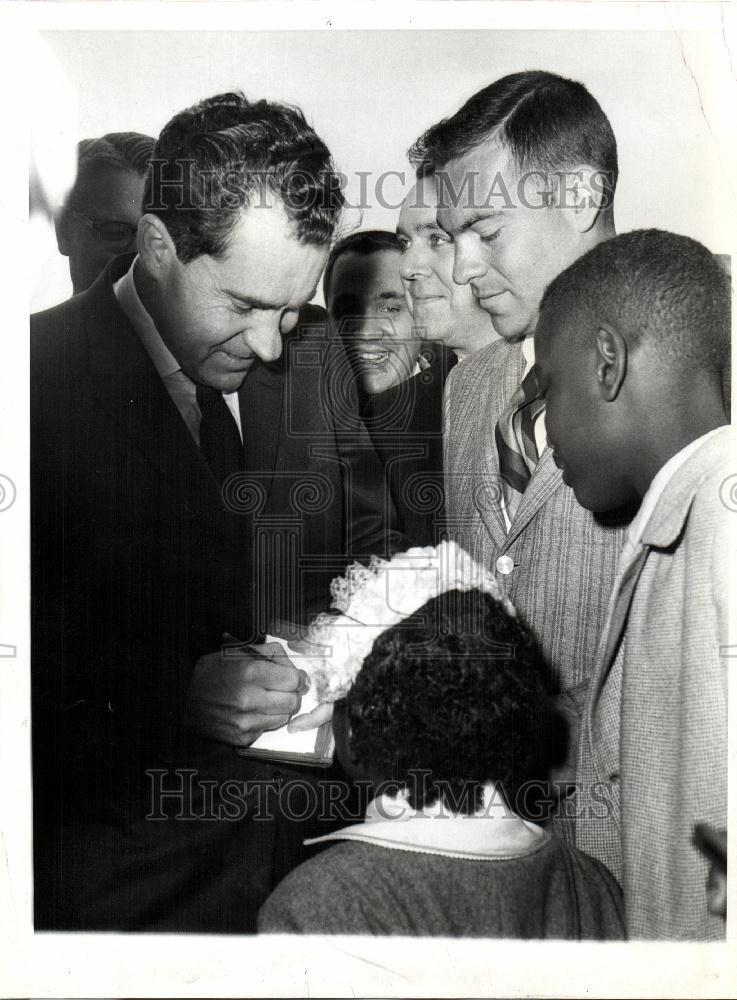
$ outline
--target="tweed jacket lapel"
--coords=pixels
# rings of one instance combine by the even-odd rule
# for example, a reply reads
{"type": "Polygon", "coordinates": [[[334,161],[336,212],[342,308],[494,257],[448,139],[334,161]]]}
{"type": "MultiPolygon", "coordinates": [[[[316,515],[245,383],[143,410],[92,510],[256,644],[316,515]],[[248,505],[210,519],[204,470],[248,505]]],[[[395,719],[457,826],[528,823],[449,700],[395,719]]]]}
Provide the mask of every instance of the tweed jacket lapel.
{"type": "Polygon", "coordinates": [[[639,545],[634,552],[628,551],[628,545],[623,552],[610,603],[608,616],[597,657],[597,667],[592,679],[588,713],[585,724],[593,758],[601,777],[618,766],[621,677],[620,673],[621,665],[617,660],[621,640],[636,587],[651,548],[668,549],[680,536],[699,487],[703,472],[708,471],[709,463],[700,457],[709,451],[705,449],[696,454],[693,475],[675,477],[665,489],[643,530],[639,545]],[[703,462],[703,471],[698,466],[700,458],[703,462]]]}
{"type": "Polygon", "coordinates": [[[538,510],[547,500],[552,493],[563,486],[562,474],[555,464],[552,455],[552,449],[546,447],[531,477],[527,487],[522,497],[507,536],[507,545],[511,544],[523,530],[538,510]]]}
{"type": "Polygon", "coordinates": [[[476,498],[476,507],[486,529],[498,548],[504,549],[513,542],[552,493],[563,485],[561,472],[555,465],[550,447],[546,447],[522,497],[513,522],[508,531],[501,507],[501,480],[494,431],[504,409],[521,382],[525,363],[521,344],[500,343],[495,354],[498,364],[476,388],[480,399],[487,399],[484,423],[485,435],[482,443],[481,464],[485,480],[493,485],[493,499],[488,496],[489,490],[483,490],[476,498]],[[489,394],[489,380],[502,390],[489,394]]]}
{"type": "Polygon", "coordinates": [[[709,449],[701,449],[687,465],[693,468],[693,474],[687,478],[677,475],[666,487],[642,533],[642,543],[655,548],[667,548],[673,544],[681,533],[705,472],[709,471],[708,461],[704,461],[703,455],[709,455],[709,449]]]}
{"type": "Polygon", "coordinates": [[[130,263],[128,258],[117,258],[87,293],[89,308],[85,310],[89,368],[94,377],[92,391],[102,412],[107,412],[111,420],[111,432],[139,452],[182,497],[189,508],[220,531],[229,531],[227,520],[223,518],[219,487],[134,330],[118,305],[112,285],[130,263]]]}
{"type": "Polygon", "coordinates": [[[475,386],[478,401],[487,400],[483,424],[485,435],[478,445],[480,450],[480,470],[483,475],[483,482],[489,486],[475,492],[475,506],[487,531],[497,547],[503,547],[507,539],[507,528],[501,508],[501,486],[498,454],[495,441],[494,429],[507,403],[521,382],[524,360],[520,344],[500,343],[494,356],[497,363],[475,386]],[[490,381],[502,391],[489,392],[490,381]]]}
{"type": "Polygon", "coordinates": [[[599,779],[605,779],[619,767],[619,737],[621,678],[621,641],[637,582],[647,559],[648,549],[641,546],[631,558],[621,563],[610,601],[608,614],[597,657],[597,665],[592,680],[587,712],[584,724],[587,738],[599,779]]]}

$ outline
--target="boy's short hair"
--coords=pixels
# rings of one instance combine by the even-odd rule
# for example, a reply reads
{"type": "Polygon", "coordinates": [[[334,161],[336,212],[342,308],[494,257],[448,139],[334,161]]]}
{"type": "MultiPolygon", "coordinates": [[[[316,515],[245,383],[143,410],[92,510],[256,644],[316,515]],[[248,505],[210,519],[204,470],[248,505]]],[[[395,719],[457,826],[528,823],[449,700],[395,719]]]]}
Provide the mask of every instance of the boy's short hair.
{"type": "Polygon", "coordinates": [[[599,244],[587,252],[551,282],[541,301],[541,315],[549,312],[571,317],[575,314],[584,320],[583,327],[594,332],[598,324],[605,322],[616,326],[627,338],[630,346],[645,345],[673,372],[688,377],[699,371],[723,378],[729,369],[731,310],[730,278],[714,255],[700,243],[685,236],[655,229],[630,231],[599,244]]]}
{"type": "Polygon", "coordinates": [[[532,632],[504,610],[490,595],[477,591],[451,591],[429,601],[413,615],[379,635],[345,700],[350,728],[350,752],[355,761],[377,774],[406,784],[410,804],[417,809],[441,799],[452,812],[472,813],[480,807],[484,782],[494,781],[510,806],[517,798],[520,787],[528,780],[542,777],[538,767],[548,745],[546,701],[549,692],[547,668],[532,632]],[[418,781],[421,772],[430,772],[418,781]]]}

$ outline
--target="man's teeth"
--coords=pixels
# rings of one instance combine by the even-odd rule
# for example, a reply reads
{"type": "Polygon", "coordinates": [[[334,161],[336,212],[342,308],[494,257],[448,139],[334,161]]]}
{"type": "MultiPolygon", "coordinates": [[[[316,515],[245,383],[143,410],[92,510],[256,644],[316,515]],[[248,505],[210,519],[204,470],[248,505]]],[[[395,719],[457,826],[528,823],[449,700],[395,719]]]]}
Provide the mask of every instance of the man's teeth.
{"type": "Polygon", "coordinates": [[[361,361],[369,363],[381,363],[388,359],[389,355],[389,352],[372,352],[365,351],[361,352],[358,352],[358,357],[361,361]]]}

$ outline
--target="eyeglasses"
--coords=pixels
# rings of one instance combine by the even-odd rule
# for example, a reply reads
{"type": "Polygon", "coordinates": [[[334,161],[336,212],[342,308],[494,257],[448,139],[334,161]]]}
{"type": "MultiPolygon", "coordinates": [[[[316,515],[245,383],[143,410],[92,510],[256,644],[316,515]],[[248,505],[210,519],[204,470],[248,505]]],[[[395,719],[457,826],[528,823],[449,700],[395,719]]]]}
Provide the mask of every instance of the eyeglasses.
{"type": "Polygon", "coordinates": [[[111,221],[97,222],[91,219],[83,213],[70,209],[64,213],[78,219],[97,235],[99,241],[111,247],[126,248],[137,235],[137,228],[127,223],[119,221],[111,221]]]}

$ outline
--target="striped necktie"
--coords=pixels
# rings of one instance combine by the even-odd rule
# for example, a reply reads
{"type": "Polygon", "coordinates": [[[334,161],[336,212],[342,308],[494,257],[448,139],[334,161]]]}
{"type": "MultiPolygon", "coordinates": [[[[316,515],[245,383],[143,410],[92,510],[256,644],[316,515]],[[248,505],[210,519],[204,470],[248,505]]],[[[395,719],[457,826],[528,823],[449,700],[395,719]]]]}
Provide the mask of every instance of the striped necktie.
{"type": "Polygon", "coordinates": [[[539,460],[534,431],[535,420],[545,407],[544,399],[540,397],[533,364],[500,417],[495,430],[495,440],[498,453],[502,492],[509,521],[513,521],[522,496],[539,460]]]}

